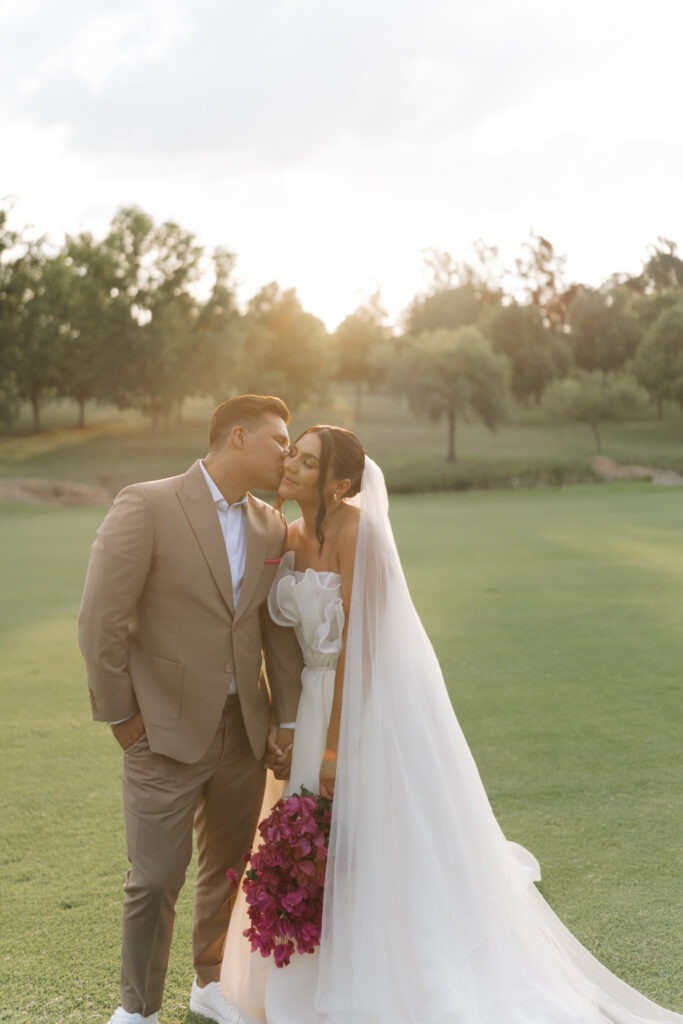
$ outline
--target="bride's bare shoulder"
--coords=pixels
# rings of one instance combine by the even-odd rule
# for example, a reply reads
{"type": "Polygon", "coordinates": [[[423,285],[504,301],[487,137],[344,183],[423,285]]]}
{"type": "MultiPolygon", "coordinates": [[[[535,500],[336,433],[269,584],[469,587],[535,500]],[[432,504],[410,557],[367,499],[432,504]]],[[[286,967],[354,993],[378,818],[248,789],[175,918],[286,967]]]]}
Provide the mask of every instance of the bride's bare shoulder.
{"type": "Polygon", "coordinates": [[[347,504],[345,507],[345,513],[341,525],[341,530],[348,530],[357,532],[360,519],[360,509],[354,505],[347,504]]]}
{"type": "Polygon", "coordinates": [[[344,511],[344,515],[340,518],[337,539],[337,548],[348,550],[349,548],[355,550],[358,533],[360,518],[360,510],[355,506],[347,505],[344,511]]]}

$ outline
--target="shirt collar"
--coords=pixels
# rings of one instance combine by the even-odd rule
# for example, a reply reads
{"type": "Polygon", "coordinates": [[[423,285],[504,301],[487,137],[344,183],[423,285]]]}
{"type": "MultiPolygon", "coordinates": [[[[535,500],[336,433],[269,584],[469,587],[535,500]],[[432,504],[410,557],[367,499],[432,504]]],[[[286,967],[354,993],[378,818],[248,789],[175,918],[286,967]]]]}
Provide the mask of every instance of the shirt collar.
{"type": "Polygon", "coordinates": [[[213,501],[216,505],[222,502],[223,506],[234,507],[246,505],[247,501],[247,497],[246,493],[238,502],[228,503],[207,470],[202,460],[199,460],[199,465],[205,479],[213,501]]]}

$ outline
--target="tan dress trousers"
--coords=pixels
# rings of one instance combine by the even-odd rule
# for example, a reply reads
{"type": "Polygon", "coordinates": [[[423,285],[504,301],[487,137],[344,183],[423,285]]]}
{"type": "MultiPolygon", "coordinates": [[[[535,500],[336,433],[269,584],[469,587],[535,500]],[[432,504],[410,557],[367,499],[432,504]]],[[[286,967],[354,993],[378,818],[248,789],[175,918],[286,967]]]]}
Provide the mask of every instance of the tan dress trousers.
{"type": "Polygon", "coordinates": [[[176,903],[192,853],[193,823],[197,835],[198,867],[193,924],[193,958],[197,977],[202,984],[219,980],[227,924],[234,896],[225,876],[229,867],[240,873],[256,828],[265,782],[264,764],[256,759],[247,738],[237,696],[228,697],[224,714],[206,754],[197,763],[185,764],[151,751],[145,735],[124,752],[123,783],[126,842],[130,865],[125,884],[121,978],[122,1004],[127,1011],[148,1015],[157,1011],[161,1004],[173,930],[176,903]]]}

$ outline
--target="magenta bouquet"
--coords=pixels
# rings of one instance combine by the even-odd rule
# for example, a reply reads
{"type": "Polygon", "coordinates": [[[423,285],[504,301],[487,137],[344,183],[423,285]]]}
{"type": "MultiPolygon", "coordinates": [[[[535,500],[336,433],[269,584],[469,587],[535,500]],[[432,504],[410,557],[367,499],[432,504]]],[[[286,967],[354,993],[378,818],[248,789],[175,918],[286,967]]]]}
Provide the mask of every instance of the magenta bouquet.
{"type": "MultiPolygon", "coordinates": [[[[293,952],[310,953],[320,944],[324,885],[331,820],[331,801],[311,793],[302,786],[301,792],[279,800],[270,813],[258,826],[263,843],[245,858],[247,865],[243,884],[251,926],[243,933],[250,941],[252,951],[259,951],[264,958],[273,953],[276,966],[283,967],[289,963],[293,952]]],[[[236,872],[231,869],[227,874],[235,889],[240,884],[236,872]]]]}

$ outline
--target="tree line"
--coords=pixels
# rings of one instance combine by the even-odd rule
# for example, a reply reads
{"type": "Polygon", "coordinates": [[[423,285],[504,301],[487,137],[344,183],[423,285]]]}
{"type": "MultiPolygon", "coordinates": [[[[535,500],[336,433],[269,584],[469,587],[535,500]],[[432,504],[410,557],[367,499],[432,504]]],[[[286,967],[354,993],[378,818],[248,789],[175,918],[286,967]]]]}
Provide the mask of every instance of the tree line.
{"type": "Polygon", "coordinates": [[[329,333],[319,319],[304,309],[295,291],[267,283],[241,308],[236,298],[235,256],[223,248],[207,254],[193,235],[173,222],[158,224],[138,207],[119,209],[102,239],[86,233],[66,237],[59,249],[9,227],[9,208],[0,208],[0,423],[11,426],[23,401],[31,404],[34,430],[39,431],[44,403],[55,397],[72,399],[84,426],[86,403],[96,401],[145,412],[156,432],[178,415],[187,397],[209,396],[218,401],[233,393],[251,391],[285,394],[293,409],[309,398],[323,398],[332,381],[349,383],[356,394],[356,418],[362,418],[364,391],[379,387],[407,396],[414,413],[446,422],[449,461],[455,461],[457,423],[477,416],[493,429],[517,406],[538,408],[544,416],[584,421],[592,427],[599,451],[601,422],[641,414],[648,404],[661,414],[667,400],[683,405],[683,265],[675,242],[661,237],[650,247],[639,273],[613,275],[598,288],[566,281],[565,260],[545,237],[531,233],[511,271],[502,265],[497,248],[476,242],[471,259],[459,261],[443,250],[426,252],[429,287],[410,301],[399,325],[389,325],[377,293],[329,333]]]}
{"type": "Polygon", "coordinates": [[[44,240],[30,241],[8,228],[8,210],[0,213],[0,419],[11,425],[23,401],[31,403],[34,430],[41,430],[41,411],[48,400],[57,397],[72,399],[79,408],[79,425],[84,425],[86,403],[95,400],[148,414],[156,431],[179,413],[186,398],[196,395],[212,395],[217,401],[236,390],[287,391],[295,404],[305,396],[312,370],[325,346],[326,334],[323,323],[303,309],[294,291],[281,291],[275,283],[265,286],[249,302],[245,312],[238,308],[233,280],[235,256],[220,248],[208,257],[192,235],[173,222],[158,224],[139,208],[124,208],[115,215],[105,237],[98,240],[88,233],[68,237],[57,251],[50,250],[44,240]],[[211,282],[208,296],[197,298],[197,284],[208,275],[211,282]]]}

